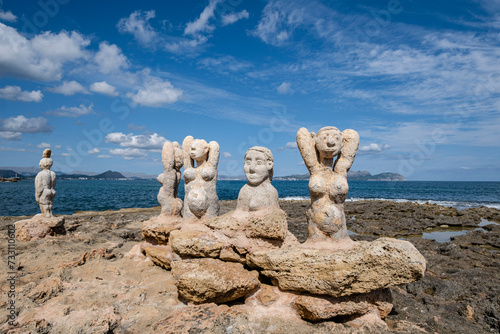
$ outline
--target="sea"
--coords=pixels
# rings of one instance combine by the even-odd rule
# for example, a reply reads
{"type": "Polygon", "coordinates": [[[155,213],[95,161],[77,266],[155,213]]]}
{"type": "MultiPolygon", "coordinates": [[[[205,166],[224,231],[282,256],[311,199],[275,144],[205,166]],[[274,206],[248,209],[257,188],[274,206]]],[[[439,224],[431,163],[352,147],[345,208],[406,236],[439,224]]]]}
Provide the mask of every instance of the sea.
{"type": "MultiPolygon", "coordinates": [[[[436,181],[406,181],[402,182],[380,181],[349,181],[349,190],[346,201],[371,200],[389,200],[399,202],[409,201],[420,203],[431,203],[463,209],[483,206],[500,209],[500,182],[458,182],[436,181]]],[[[161,185],[155,180],[57,180],[56,195],[53,208],[54,214],[72,214],[76,211],[98,211],[137,207],[144,208],[158,206],[157,194],[161,185]]],[[[0,216],[14,216],[33,215],[40,212],[34,197],[34,179],[23,179],[18,182],[0,182],[0,216]]],[[[276,181],[272,182],[276,188],[281,199],[290,200],[296,200],[309,199],[308,181],[276,181]]],[[[246,181],[220,180],[216,183],[219,200],[232,200],[237,199],[239,191],[246,181]]],[[[182,181],[179,187],[179,197],[184,198],[184,185],[182,181]]]]}

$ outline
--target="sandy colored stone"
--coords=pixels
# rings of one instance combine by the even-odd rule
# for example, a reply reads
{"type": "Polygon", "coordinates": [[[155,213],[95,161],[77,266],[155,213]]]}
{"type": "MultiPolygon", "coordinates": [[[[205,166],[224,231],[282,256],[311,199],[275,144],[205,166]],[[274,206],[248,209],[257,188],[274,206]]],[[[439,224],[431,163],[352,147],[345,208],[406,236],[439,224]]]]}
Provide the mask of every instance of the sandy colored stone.
{"type": "Polygon", "coordinates": [[[21,241],[28,241],[41,239],[45,237],[50,235],[61,234],[65,234],[64,224],[65,220],[64,217],[55,217],[53,216],[48,218],[41,215],[36,215],[31,218],[32,219],[22,220],[15,223],[16,238],[21,241]]]}
{"type": "Polygon", "coordinates": [[[201,257],[207,257],[214,258],[218,257],[224,245],[224,244],[215,240],[214,236],[208,232],[181,230],[171,231],[170,244],[172,248],[172,251],[182,256],[201,257]]]}
{"type": "Polygon", "coordinates": [[[183,205],[181,198],[177,198],[178,186],[181,178],[181,174],[180,170],[183,165],[183,153],[178,142],[170,142],[168,141],[164,143],[162,150],[162,163],[165,171],[156,178],[162,185],[157,196],[158,201],[161,207],[161,215],[172,216],[181,216],[183,205]]]}
{"type": "Polygon", "coordinates": [[[246,263],[246,256],[237,253],[233,248],[234,247],[223,247],[220,253],[219,258],[224,261],[234,262],[238,262],[244,264],[246,263]]]}
{"type": "Polygon", "coordinates": [[[281,289],[318,294],[326,294],[336,297],[360,293],[365,293],[395,285],[413,282],[423,278],[426,266],[426,260],[410,242],[387,238],[381,238],[371,242],[358,242],[352,249],[341,251],[317,250],[295,248],[257,252],[248,256],[247,260],[254,266],[260,268],[261,273],[271,278],[281,289]]]}
{"type": "Polygon", "coordinates": [[[303,295],[298,297],[294,300],[294,305],[302,318],[312,321],[321,321],[340,316],[347,316],[351,317],[360,316],[373,311],[377,310],[381,318],[385,318],[390,312],[392,308],[392,299],[389,288],[370,292],[366,294],[360,294],[342,297],[318,296],[303,295]]]}
{"type": "Polygon", "coordinates": [[[79,257],[76,258],[72,261],[64,262],[57,267],[63,268],[76,267],[81,266],[88,262],[89,260],[102,258],[106,259],[110,259],[115,258],[115,254],[114,254],[104,247],[99,247],[101,248],[93,249],[90,251],[82,253],[79,257]]]}
{"type": "Polygon", "coordinates": [[[261,284],[261,286],[259,290],[256,294],[255,296],[256,298],[261,304],[266,305],[272,304],[274,302],[279,299],[279,295],[275,292],[273,286],[272,286],[265,284],[261,284]]]}
{"type": "Polygon", "coordinates": [[[258,278],[259,275],[257,271],[247,271],[241,263],[225,262],[215,259],[206,259],[192,259],[172,262],[172,271],[179,294],[181,296],[187,300],[196,303],[210,303],[208,302],[221,303],[228,302],[242,297],[249,293],[260,285],[258,278]]]}
{"type": "Polygon", "coordinates": [[[246,236],[252,238],[260,238],[284,241],[287,234],[287,230],[286,213],[278,207],[276,210],[267,210],[258,215],[256,214],[252,215],[233,211],[221,216],[208,220],[207,224],[210,228],[224,231],[227,235],[232,236],[231,231],[244,231],[246,236]]]}
{"type": "Polygon", "coordinates": [[[217,166],[219,161],[220,151],[219,143],[212,141],[209,143],[201,139],[195,139],[191,136],[187,136],[184,140],[182,145],[184,160],[184,172],[185,190],[183,216],[186,220],[198,220],[204,218],[213,217],[218,215],[220,206],[216,190],[217,178],[217,166]]]}
{"type": "Polygon", "coordinates": [[[150,258],[152,262],[159,266],[160,266],[167,270],[171,269],[172,256],[170,246],[166,245],[149,245],[145,244],[141,246],[141,248],[144,254],[150,258]]]}
{"type": "Polygon", "coordinates": [[[152,218],[143,222],[142,229],[142,233],[146,241],[152,244],[167,244],[171,231],[175,230],[180,228],[182,220],[181,216],[169,216],[161,214],[160,215],[152,218]]]}
{"type": "Polygon", "coordinates": [[[311,199],[311,204],[307,211],[308,231],[308,239],[305,244],[312,244],[323,241],[333,241],[341,239],[349,239],[347,231],[344,209],[344,202],[348,192],[347,173],[352,165],[359,145],[359,136],[356,131],[349,129],[340,132],[338,128],[331,126],[320,128],[317,134],[304,128],[299,129],[296,136],[297,145],[305,164],[311,174],[308,185],[311,199]]]}

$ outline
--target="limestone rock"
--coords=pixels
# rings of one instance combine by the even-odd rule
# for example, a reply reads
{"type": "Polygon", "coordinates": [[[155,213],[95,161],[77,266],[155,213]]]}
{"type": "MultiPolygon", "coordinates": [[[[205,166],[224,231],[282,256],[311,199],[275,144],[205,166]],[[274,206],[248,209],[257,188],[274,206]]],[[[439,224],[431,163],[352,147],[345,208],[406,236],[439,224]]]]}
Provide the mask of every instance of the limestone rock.
{"type": "Polygon", "coordinates": [[[302,318],[312,321],[321,321],[340,316],[347,317],[354,317],[363,315],[376,310],[379,314],[381,318],[385,318],[390,312],[392,308],[392,300],[390,290],[384,289],[364,294],[360,294],[343,297],[317,296],[301,295],[294,300],[294,304],[302,318]]]}
{"type": "Polygon", "coordinates": [[[172,255],[171,251],[170,246],[160,245],[151,245],[145,244],[141,246],[141,248],[144,254],[150,258],[152,262],[159,266],[160,266],[167,270],[171,270],[172,255]]]}
{"type": "Polygon", "coordinates": [[[195,303],[222,303],[238,299],[244,296],[256,288],[260,285],[258,278],[259,275],[257,271],[247,271],[241,263],[224,262],[219,260],[206,258],[208,259],[192,259],[172,262],[172,273],[176,281],[176,285],[180,296],[195,303]]]}
{"type": "Polygon", "coordinates": [[[167,244],[170,233],[172,231],[180,228],[182,220],[181,216],[174,216],[160,215],[143,222],[142,233],[146,241],[152,244],[167,244]]]}
{"type": "Polygon", "coordinates": [[[65,220],[64,217],[53,217],[48,218],[41,215],[35,215],[33,218],[19,221],[15,223],[16,234],[16,238],[21,241],[38,240],[50,235],[61,234],[65,234],[64,224],[65,220]]]}
{"type": "Polygon", "coordinates": [[[182,230],[184,231],[172,231],[170,239],[170,244],[172,248],[172,251],[182,256],[201,257],[207,257],[214,258],[218,257],[224,244],[215,240],[215,238],[207,232],[182,230]]]}
{"type": "Polygon", "coordinates": [[[284,241],[287,231],[286,213],[278,207],[278,208],[274,210],[266,210],[265,214],[258,215],[254,214],[252,215],[241,212],[230,212],[226,214],[207,221],[207,226],[213,229],[221,230],[230,236],[234,235],[230,231],[244,231],[247,237],[256,238],[260,238],[284,241]],[[238,214],[242,216],[240,219],[238,214]]]}
{"type": "Polygon", "coordinates": [[[424,276],[426,265],[425,259],[411,243],[395,239],[381,238],[371,242],[358,242],[352,249],[340,251],[318,250],[296,248],[266,251],[249,254],[247,259],[250,264],[261,269],[261,273],[271,278],[281,289],[319,294],[326,294],[336,297],[360,293],[365,293],[395,285],[417,281],[424,276]]]}

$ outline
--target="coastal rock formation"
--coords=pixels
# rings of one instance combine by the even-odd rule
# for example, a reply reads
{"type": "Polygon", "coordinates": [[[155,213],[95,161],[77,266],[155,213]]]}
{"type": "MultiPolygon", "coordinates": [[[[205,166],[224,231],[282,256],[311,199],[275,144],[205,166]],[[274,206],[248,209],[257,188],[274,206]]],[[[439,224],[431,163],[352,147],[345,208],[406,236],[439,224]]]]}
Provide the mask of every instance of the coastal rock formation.
{"type": "Polygon", "coordinates": [[[213,140],[209,143],[201,139],[195,139],[191,136],[187,136],[184,140],[182,146],[184,154],[184,160],[185,200],[183,215],[185,219],[199,219],[217,216],[219,212],[219,203],[216,190],[217,176],[217,168],[220,152],[219,144],[213,140]]]}
{"type": "Polygon", "coordinates": [[[311,199],[311,205],[307,212],[308,229],[309,237],[303,247],[322,249],[330,247],[336,248],[335,241],[341,241],[346,244],[350,243],[347,231],[343,205],[348,191],[347,174],[354,160],[359,144],[359,136],[357,132],[349,129],[341,132],[335,127],[330,126],[320,129],[316,135],[304,128],[299,129],[297,133],[297,144],[305,164],[311,175],[309,182],[309,188],[311,199]]]}
{"type": "Polygon", "coordinates": [[[27,241],[40,239],[50,235],[65,233],[63,217],[54,217],[52,213],[53,200],[56,193],[55,189],[56,181],[56,174],[50,170],[53,164],[51,157],[51,149],[44,149],[43,156],[39,163],[41,171],[37,175],[35,179],[35,198],[40,207],[41,213],[35,216],[31,219],[19,221],[15,223],[16,233],[16,239],[23,241],[27,241]]]}
{"type": "Polygon", "coordinates": [[[258,268],[262,274],[271,278],[281,289],[286,290],[319,294],[325,294],[335,297],[348,296],[354,294],[365,293],[395,285],[417,281],[423,277],[426,266],[425,259],[410,242],[387,238],[381,238],[371,242],[357,242],[353,248],[347,250],[337,251],[296,248],[257,252],[249,255],[247,259],[252,266],[258,268]]]}

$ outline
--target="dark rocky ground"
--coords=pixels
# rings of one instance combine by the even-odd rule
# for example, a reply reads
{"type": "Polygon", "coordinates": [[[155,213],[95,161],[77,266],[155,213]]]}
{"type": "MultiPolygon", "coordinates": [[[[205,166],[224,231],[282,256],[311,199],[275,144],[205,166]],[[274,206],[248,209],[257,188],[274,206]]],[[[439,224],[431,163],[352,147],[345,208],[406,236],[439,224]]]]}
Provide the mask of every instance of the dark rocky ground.
{"type": "MultiPolygon", "coordinates": [[[[124,255],[142,239],[141,222],[159,213],[159,208],[96,212],[82,212],[66,217],[67,234],[31,242],[16,242],[17,256],[16,308],[18,325],[12,328],[6,323],[8,302],[7,265],[7,224],[27,217],[0,217],[0,253],[2,257],[0,284],[0,333],[153,333],[171,315],[184,310],[179,302],[171,274],[158,267],[143,261],[133,261],[124,255]]],[[[346,202],[346,215],[348,228],[357,234],[351,237],[355,240],[371,240],[383,236],[403,238],[413,243],[428,261],[426,276],[422,281],[391,288],[395,306],[386,321],[391,332],[400,333],[500,333],[500,224],[500,210],[481,208],[460,211],[436,205],[424,205],[383,201],[346,202]],[[470,229],[467,233],[453,238],[446,243],[421,238],[423,232],[455,230],[463,228],[470,229]]],[[[289,229],[301,242],[308,236],[305,220],[306,201],[282,201],[281,206],[288,214],[289,229]]],[[[340,328],[328,323],[310,324],[304,322],[303,327],[295,329],[297,333],[318,333],[336,331],[340,328]]],[[[235,209],[236,201],[223,201],[221,205],[221,214],[235,209]]],[[[275,324],[275,334],[287,325],[283,324],[275,324]]]]}

